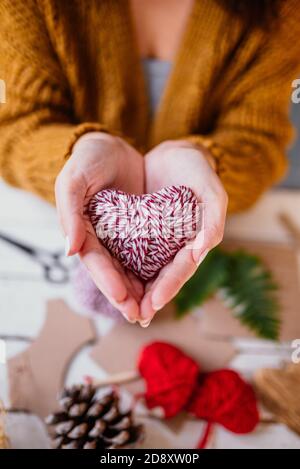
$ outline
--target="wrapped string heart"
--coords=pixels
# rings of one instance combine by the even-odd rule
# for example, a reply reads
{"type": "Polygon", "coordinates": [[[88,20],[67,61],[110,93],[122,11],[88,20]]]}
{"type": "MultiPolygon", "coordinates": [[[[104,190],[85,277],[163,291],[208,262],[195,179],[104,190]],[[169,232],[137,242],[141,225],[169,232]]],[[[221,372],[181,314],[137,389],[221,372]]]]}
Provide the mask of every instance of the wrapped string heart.
{"type": "Polygon", "coordinates": [[[126,268],[130,269],[139,277],[144,280],[148,280],[154,277],[163,266],[167,264],[186,243],[195,237],[200,228],[200,209],[197,199],[191,189],[184,186],[171,186],[155,193],[138,196],[111,189],[103,190],[94,195],[89,203],[88,212],[97,236],[104,245],[120,262],[126,268]]]}

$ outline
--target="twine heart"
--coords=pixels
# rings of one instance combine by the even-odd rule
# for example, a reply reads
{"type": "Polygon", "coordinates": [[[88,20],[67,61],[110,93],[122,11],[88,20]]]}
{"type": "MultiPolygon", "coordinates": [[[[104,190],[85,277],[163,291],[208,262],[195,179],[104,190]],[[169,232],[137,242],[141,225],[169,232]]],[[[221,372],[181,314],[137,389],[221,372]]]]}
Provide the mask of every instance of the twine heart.
{"type": "Polygon", "coordinates": [[[125,193],[121,191],[109,189],[98,192],[89,203],[88,212],[97,236],[113,256],[117,258],[124,267],[130,269],[139,277],[144,280],[148,280],[154,277],[163,266],[167,264],[186,243],[194,237],[199,228],[200,214],[198,202],[191,189],[184,186],[171,186],[155,193],[138,196],[125,193]]]}

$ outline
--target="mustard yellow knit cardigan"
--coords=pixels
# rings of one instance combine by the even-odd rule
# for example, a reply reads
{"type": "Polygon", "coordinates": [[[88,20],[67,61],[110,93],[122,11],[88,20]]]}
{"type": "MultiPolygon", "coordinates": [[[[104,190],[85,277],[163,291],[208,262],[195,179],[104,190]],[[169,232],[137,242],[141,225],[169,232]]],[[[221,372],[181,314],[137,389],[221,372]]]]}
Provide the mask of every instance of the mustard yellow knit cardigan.
{"type": "Polygon", "coordinates": [[[240,18],[230,14],[217,0],[196,0],[169,79],[158,110],[153,120],[149,120],[149,107],[127,0],[0,0],[0,78],[6,82],[7,102],[0,105],[0,175],[11,184],[34,192],[53,202],[54,181],[74,143],[79,136],[88,131],[97,129],[120,133],[131,140],[142,152],[167,139],[187,138],[203,144],[210,149],[216,160],[218,173],[228,193],[230,211],[242,210],[251,205],[265,189],[281,177],[286,168],[285,149],[291,135],[288,113],[292,81],[297,77],[300,61],[300,9],[298,0],[283,0],[278,24],[268,30],[254,29],[249,32],[240,18]]]}

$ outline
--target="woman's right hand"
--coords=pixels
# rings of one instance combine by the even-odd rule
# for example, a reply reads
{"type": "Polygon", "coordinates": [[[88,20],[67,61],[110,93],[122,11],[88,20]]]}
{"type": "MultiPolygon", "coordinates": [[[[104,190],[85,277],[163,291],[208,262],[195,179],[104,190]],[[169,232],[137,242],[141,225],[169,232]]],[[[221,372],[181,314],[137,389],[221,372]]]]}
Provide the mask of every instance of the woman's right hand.
{"type": "Polygon", "coordinates": [[[55,188],[56,202],[59,217],[66,239],[66,255],[73,255],[78,253],[89,271],[96,285],[112,304],[130,321],[134,322],[139,319],[139,304],[144,294],[144,287],[132,272],[123,269],[119,262],[113,258],[99,241],[89,219],[85,213],[85,208],[94,194],[105,188],[116,188],[125,192],[139,194],[143,193],[144,185],[144,179],[143,158],[134,148],[120,138],[101,132],[92,132],[84,135],[75,144],[72,154],[57,177],[55,188]]]}

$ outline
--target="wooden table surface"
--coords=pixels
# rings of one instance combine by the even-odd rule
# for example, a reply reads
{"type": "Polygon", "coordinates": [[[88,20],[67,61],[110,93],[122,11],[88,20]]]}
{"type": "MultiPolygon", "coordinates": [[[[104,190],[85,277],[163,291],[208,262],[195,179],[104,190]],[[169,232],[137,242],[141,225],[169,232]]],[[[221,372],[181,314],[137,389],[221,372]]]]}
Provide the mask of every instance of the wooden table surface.
{"type": "MultiPolygon", "coordinates": [[[[33,339],[37,336],[44,320],[46,300],[50,298],[63,298],[72,305],[70,284],[59,286],[46,283],[42,277],[40,267],[27,257],[0,240],[0,338],[6,336],[11,338],[17,336],[33,339]]],[[[59,228],[54,208],[34,196],[9,187],[0,181],[0,231],[9,234],[29,243],[51,250],[63,249],[63,238],[59,228]]],[[[228,221],[226,229],[226,236],[277,241],[287,241],[288,235],[278,222],[277,214],[283,210],[289,213],[300,226],[300,192],[281,190],[267,193],[256,207],[245,214],[231,217],[228,221]]],[[[300,437],[288,430],[285,426],[277,424],[260,424],[254,434],[243,436],[234,435],[220,428],[216,429],[211,444],[214,448],[300,448],[300,437]]],[[[249,377],[257,368],[278,366],[283,360],[290,361],[292,351],[291,344],[274,345],[262,340],[236,338],[234,342],[239,351],[230,365],[249,377]]],[[[45,448],[49,445],[43,423],[35,416],[16,413],[7,413],[7,428],[13,448],[45,448]]],[[[143,446],[157,448],[194,447],[203,428],[203,423],[187,422],[177,434],[158,422],[152,421],[147,424],[148,435],[143,446]]],[[[89,356],[89,346],[82,349],[75,358],[68,372],[66,382],[68,384],[81,381],[83,375],[89,374],[100,378],[106,374],[89,356]]],[[[6,407],[10,407],[6,366],[0,363],[0,396],[6,407]]],[[[11,357],[28,346],[28,342],[18,339],[6,341],[7,357],[11,357]]],[[[94,322],[100,333],[104,333],[112,326],[109,319],[100,317],[94,322]]]]}

